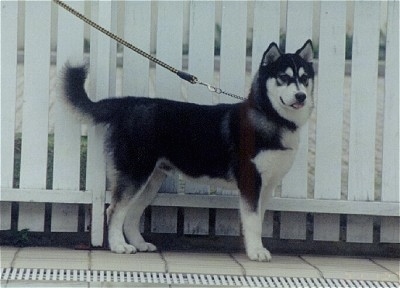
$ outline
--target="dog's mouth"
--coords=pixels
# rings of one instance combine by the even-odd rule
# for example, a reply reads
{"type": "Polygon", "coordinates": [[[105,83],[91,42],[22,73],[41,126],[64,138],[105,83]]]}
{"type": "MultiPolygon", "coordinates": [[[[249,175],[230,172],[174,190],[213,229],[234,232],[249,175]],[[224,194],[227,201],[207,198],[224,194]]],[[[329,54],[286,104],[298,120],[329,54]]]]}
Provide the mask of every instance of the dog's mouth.
{"type": "Polygon", "coordinates": [[[304,107],[305,103],[304,101],[302,102],[295,101],[295,102],[291,104],[287,104],[283,101],[282,97],[280,97],[280,101],[281,101],[283,105],[293,108],[295,110],[296,110],[300,109],[304,107]]]}
{"type": "Polygon", "coordinates": [[[290,104],[290,108],[291,106],[292,108],[298,110],[296,109],[300,109],[305,106],[304,102],[296,102],[291,105],[290,104]]]}

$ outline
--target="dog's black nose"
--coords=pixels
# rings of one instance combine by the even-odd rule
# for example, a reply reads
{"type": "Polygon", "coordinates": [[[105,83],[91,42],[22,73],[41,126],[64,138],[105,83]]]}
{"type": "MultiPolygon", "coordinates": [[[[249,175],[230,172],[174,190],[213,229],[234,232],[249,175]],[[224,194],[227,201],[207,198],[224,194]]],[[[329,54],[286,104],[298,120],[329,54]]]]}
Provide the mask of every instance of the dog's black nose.
{"type": "Polygon", "coordinates": [[[295,95],[296,100],[300,103],[303,103],[304,102],[306,98],[306,94],[302,92],[297,92],[295,95]]]}

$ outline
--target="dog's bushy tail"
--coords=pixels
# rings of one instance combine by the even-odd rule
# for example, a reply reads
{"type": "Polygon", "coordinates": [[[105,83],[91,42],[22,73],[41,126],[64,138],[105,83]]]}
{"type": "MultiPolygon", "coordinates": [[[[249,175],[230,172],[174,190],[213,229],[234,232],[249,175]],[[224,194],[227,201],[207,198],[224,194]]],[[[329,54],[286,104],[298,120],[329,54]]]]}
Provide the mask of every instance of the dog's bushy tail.
{"type": "Polygon", "coordinates": [[[115,113],[114,113],[112,105],[109,105],[107,99],[97,102],[91,101],[86,92],[84,86],[88,73],[88,65],[84,64],[77,66],[73,66],[69,63],[66,63],[61,74],[60,81],[60,87],[64,100],[86,119],[88,118],[96,124],[99,123],[105,123],[110,121],[115,113]]]}

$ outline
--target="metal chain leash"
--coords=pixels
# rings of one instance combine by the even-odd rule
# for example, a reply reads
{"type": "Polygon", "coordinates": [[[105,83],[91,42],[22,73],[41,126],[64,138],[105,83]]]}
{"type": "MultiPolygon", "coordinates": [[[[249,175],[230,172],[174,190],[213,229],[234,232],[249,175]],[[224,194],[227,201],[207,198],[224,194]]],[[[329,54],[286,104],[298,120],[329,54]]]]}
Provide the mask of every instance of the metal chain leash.
{"type": "Polygon", "coordinates": [[[140,49],[99,25],[86,17],[62,1],[58,0],[53,0],[56,4],[63,8],[89,25],[94,28],[126,47],[151,61],[160,66],[166,69],[180,77],[180,78],[189,82],[192,84],[197,84],[202,85],[207,87],[209,91],[218,94],[223,94],[240,100],[244,100],[247,98],[224,91],[222,89],[201,81],[195,76],[183,71],[177,69],[171,66],[151,55],[140,49]]]}

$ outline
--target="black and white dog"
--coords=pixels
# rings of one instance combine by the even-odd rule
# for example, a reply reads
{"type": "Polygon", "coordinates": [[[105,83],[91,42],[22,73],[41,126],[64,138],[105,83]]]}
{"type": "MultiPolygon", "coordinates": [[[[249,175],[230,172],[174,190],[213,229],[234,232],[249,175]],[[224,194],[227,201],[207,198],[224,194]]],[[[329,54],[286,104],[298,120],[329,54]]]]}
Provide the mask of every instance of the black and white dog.
{"type": "Polygon", "coordinates": [[[88,73],[86,65],[76,66],[66,65],[63,72],[61,86],[65,100],[86,118],[90,118],[94,124],[105,124],[107,128],[105,150],[113,169],[109,176],[113,182],[112,201],[107,211],[108,221],[109,243],[111,251],[118,253],[133,253],[137,251],[153,251],[157,248],[144,240],[140,233],[139,222],[144,209],[151,203],[167,174],[173,171],[178,171],[192,180],[207,180],[219,183],[224,188],[240,190],[240,212],[247,255],[252,260],[269,261],[271,256],[268,250],[263,247],[261,236],[262,222],[265,210],[265,204],[272,195],[274,190],[291,167],[299,144],[299,129],[308,119],[314,106],[313,93],[314,70],[312,65],[313,55],[312,43],[309,39],[295,54],[283,54],[275,43],[271,43],[262,57],[258,72],[254,78],[248,99],[240,103],[209,106],[158,99],[138,97],[111,98],[92,103],[84,89],[84,84],[88,73]],[[123,223],[128,213],[133,222],[123,223]]]}

